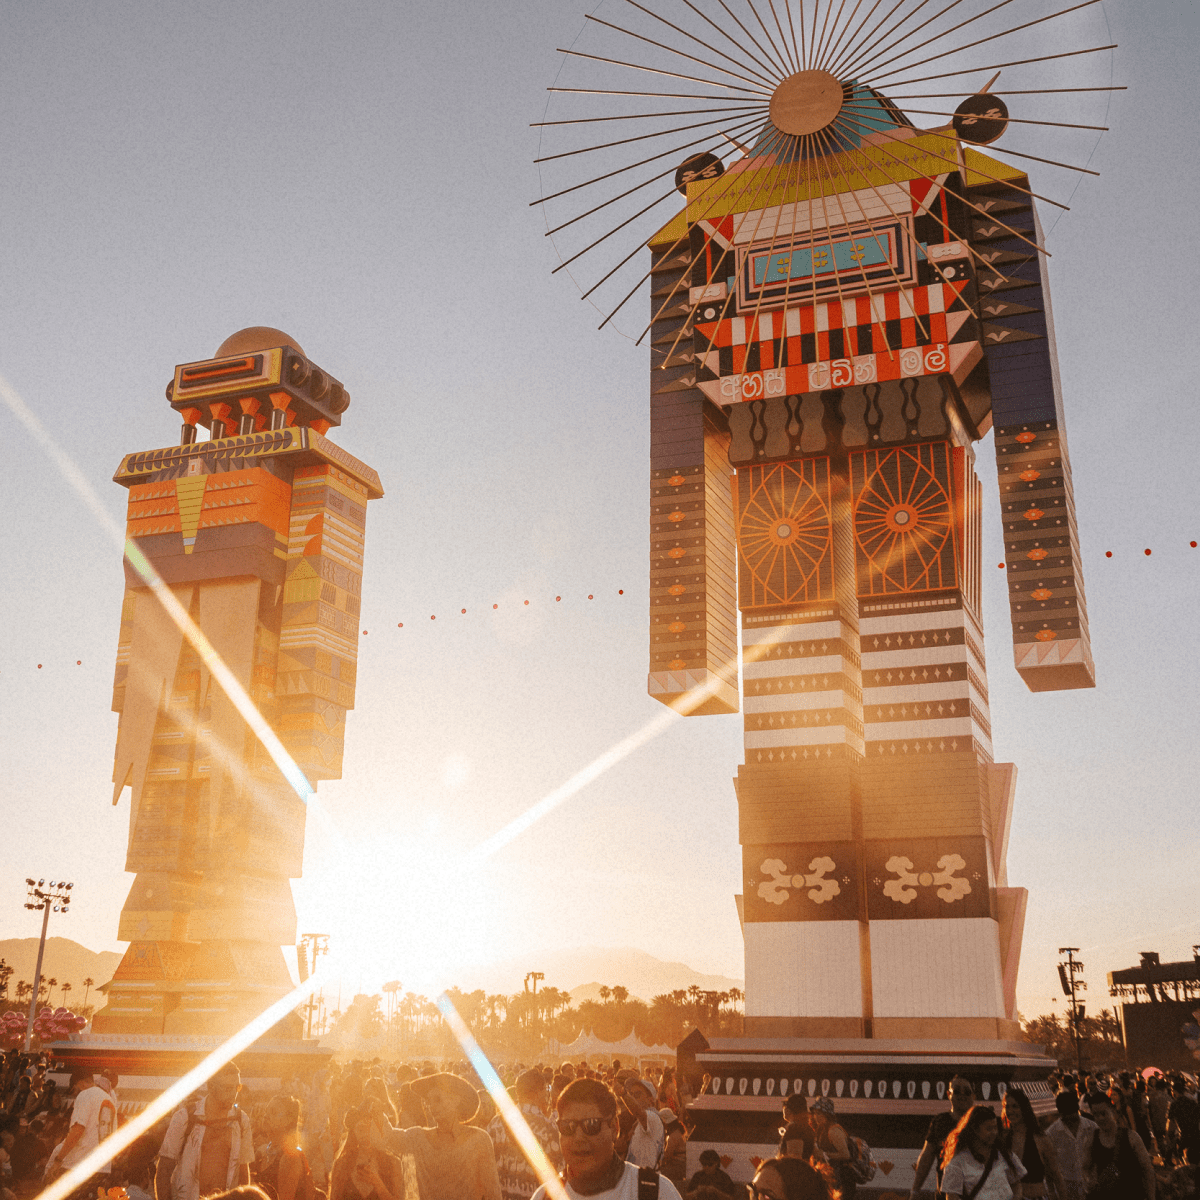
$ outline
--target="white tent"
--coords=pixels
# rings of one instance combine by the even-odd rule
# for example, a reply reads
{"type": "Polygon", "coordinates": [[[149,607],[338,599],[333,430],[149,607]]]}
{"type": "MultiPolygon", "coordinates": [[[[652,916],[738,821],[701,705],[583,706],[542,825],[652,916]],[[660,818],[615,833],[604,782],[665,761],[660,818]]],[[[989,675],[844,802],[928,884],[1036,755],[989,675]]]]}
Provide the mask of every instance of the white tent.
{"type": "Polygon", "coordinates": [[[605,1042],[590,1032],[579,1034],[573,1042],[566,1044],[553,1040],[547,1042],[548,1055],[564,1060],[577,1061],[582,1058],[610,1060],[616,1058],[624,1062],[632,1062],[647,1059],[674,1061],[676,1054],[675,1049],[666,1045],[646,1045],[632,1031],[620,1042],[605,1042]]]}

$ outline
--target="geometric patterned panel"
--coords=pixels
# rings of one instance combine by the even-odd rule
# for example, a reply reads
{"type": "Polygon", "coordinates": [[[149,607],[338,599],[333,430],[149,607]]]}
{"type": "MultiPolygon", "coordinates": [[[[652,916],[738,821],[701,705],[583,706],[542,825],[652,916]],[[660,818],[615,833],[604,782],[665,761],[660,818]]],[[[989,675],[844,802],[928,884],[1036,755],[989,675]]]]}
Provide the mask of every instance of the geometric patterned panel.
{"type": "Polygon", "coordinates": [[[823,842],[819,843],[760,844],[743,846],[744,920],[748,922],[836,920],[861,920],[859,897],[859,852],[854,842],[823,842]]]}
{"type": "Polygon", "coordinates": [[[863,846],[864,872],[867,878],[868,917],[870,921],[994,917],[988,867],[988,846],[983,836],[971,837],[913,837],[896,840],[866,841],[863,846]]]}
{"type": "Polygon", "coordinates": [[[951,446],[940,442],[852,454],[850,460],[854,514],[857,587],[859,597],[954,588],[959,586],[958,560],[961,543],[960,517],[951,478],[951,446]]]}
{"type": "Polygon", "coordinates": [[[736,479],[737,536],[739,575],[739,605],[742,610],[833,599],[832,533],[829,459],[813,458],[787,463],[755,465],[739,469],[736,479]]]}

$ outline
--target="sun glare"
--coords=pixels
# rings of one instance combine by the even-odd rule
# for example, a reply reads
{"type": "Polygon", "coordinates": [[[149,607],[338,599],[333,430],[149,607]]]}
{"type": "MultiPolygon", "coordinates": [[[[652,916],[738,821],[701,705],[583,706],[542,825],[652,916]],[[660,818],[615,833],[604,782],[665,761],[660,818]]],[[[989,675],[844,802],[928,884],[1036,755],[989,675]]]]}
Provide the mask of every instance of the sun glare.
{"type": "Polygon", "coordinates": [[[468,847],[447,844],[444,833],[417,830],[402,838],[342,840],[330,855],[295,885],[304,925],[330,934],[329,972],[349,989],[375,994],[385,980],[400,979],[405,990],[431,997],[459,981],[463,968],[489,961],[508,943],[504,891],[497,868],[468,860],[468,847]]]}

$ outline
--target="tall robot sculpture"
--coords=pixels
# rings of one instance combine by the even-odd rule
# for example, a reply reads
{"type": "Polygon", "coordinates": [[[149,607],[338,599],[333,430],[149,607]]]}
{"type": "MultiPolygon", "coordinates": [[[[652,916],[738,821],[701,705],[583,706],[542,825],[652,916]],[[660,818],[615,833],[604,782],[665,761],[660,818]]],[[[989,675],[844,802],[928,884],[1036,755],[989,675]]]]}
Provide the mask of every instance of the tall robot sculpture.
{"type": "MultiPolygon", "coordinates": [[[[769,1064],[785,1043],[697,1048],[718,1094],[699,1107],[777,1107],[774,1088],[832,1086],[853,1112],[889,1114],[891,1123],[863,1133],[899,1160],[918,1137],[957,1062],[991,1088],[1020,1077],[1015,990],[1027,891],[1008,885],[1005,861],[1016,769],[993,761],[980,599],[981,525],[973,443],[993,428],[999,473],[1016,668],[1032,691],[1094,686],[1041,232],[1025,174],[963,143],[991,141],[1005,121],[1004,103],[991,95],[966,102],[952,127],[920,132],[881,94],[810,70],[780,84],[771,101],[771,126],[750,152],[727,171],[709,154],[680,168],[686,207],[652,239],[650,695],[698,713],[737,712],[738,613],[742,622],[745,763],[738,768],[747,1039],[791,1038],[790,1060],[769,1064]]],[[[771,1141],[745,1115],[706,1134],[714,1143],[771,1141]]]]}
{"type": "MultiPolygon", "coordinates": [[[[346,716],[354,701],[366,508],[382,491],[377,473],[325,437],[350,402],[342,385],[308,360],[296,342],[276,329],[250,328],[228,338],[212,359],[178,366],[166,396],[183,421],[180,445],[126,455],[114,479],[129,490],[128,533],[244,688],[310,782],[340,777],[346,716]]],[[[132,789],[127,869],[137,874],[120,918],[118,937],[130,943],[92,1028],[97,1033],[216,1035],[237,1030],[292,987],[281,948],[296,942],[296,917],[288,881],[301,873],[306,808],[191,644],[128,561],[112,708],[120,714],[114,770],[114,803],[132,789]]],[[[274,1033],[299,1036],[298,1019],[274,1033]]]]}

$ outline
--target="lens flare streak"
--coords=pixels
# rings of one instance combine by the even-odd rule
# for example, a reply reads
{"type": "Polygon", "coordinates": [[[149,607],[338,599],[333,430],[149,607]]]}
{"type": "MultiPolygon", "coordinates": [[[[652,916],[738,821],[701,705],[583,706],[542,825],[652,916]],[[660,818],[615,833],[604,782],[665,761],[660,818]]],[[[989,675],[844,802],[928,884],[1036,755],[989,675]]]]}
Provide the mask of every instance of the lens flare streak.
{"type": "Polygon", "coordinates": [[[0,396],[13,414],[54,461],[67,481],[112,540],[123,549],[124,555],[138,575],[150,588],[256,735],[299,798],[307,804],[315,795],[315,790],[242,686],[133,540],[127,539],[123,530],[102,503],[87,479],[7,381],[0,376],[0,396]]]}
{"type": "Polygon", "coordinates": [[[255,1018],[148,1104],[146,1108],[115,1131],[77,1164],[55,1180],[38,1195],[37,1200],[63,1200],[84,1183],[106,1162],[118,1155],[211,1078],[220,1068],[246,1049],[303,1001],[325,977],[325,971],[318,971],[255,1018]]]}
{"type": "Polygon", "coordinates": [[[500,1078],[448,996],[444,992],[435,1001],[449,1027],[456,1037],[476,1072],[495,1104],[502,1118],[544,1186],[549,1200],[568,1200],[564,1186],[517,1105],[513,1101],[500,1078]]]}

